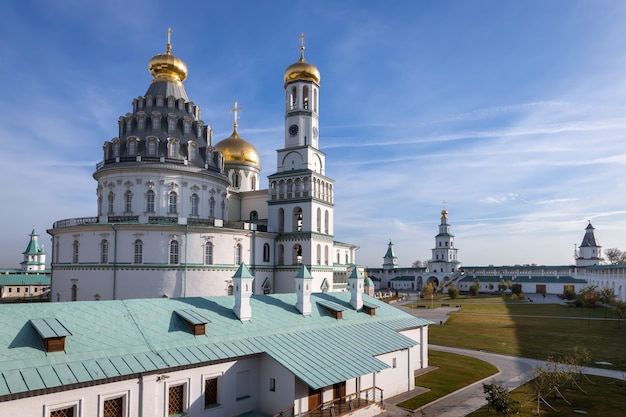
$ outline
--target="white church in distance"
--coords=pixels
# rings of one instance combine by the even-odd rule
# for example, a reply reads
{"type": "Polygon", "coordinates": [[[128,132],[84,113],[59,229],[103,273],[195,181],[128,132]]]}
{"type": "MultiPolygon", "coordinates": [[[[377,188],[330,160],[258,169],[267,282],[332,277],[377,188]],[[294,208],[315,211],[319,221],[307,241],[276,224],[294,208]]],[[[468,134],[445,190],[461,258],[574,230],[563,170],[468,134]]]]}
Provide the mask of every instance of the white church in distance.
{"type": "Polygon", "coordinates": [[[183,82],[187,76],[187,67],[182,60],[172,54],[169,36],[166,52],[155,56],[148,63],[153,79],[145,94],[133,100],[131,111],[118,119],[118,136],[104,143],[102,159],[93,175],[97,183],[97,216],[56,221],[48,232],[51,236],[52,301],[78,301],[139,298],[227,295],[233,291],[232,277],[241,263],[246,263],[255,277],[253,293],[261,294],[294,292],[293,278],[301,265],[306,265],[313,277],[313,289],[317,292],[346,290],[348,273],[355,265],[356,246],[335,241],[333,223],[334,193],[333,180],[325,175],[325,154],[319,149],[320,73],[316,67],[305,60],[303,41],[299,60],[287,68],[284,74],[285,104],[284,143],[277,153],[277,171],[269,176],[269,189],[259,190],[261,163],[256,147],[238,135],[237,102],[234,107],[234,129],[232,135],[214,144],[212,127],[202,120],[199,107],[188,98],[183,82]]]}

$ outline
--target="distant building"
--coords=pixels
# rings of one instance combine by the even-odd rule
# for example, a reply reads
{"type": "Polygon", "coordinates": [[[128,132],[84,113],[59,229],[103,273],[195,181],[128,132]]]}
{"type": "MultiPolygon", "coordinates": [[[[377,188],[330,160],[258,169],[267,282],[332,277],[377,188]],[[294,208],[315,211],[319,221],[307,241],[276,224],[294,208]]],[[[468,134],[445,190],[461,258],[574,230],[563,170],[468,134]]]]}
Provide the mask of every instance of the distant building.
{"type": "Polygon", "coordinates": [[[322,410],[333,415],[368,416],[380,414],[382,400],[413,389],[415,371],[428,366],[428,321],[413,316],[362,293],[365,278],[355,268],[348,278],[350,292],[311,293],[313,278],[305,266],[301,265],[294,279],[295,294],[255,295],[251,293],[253,277],[244,263],[233,276],[234,295],[172,299],[144,299],[3,306],[3,320],[11,325],[0,326],[0,416],[107,416],[146,417],[175,415],[204,416],[253,416],[299,415],[322,410]]]}
{"type": "Polygon", "coordinates": [[[48,300],[50,288],[50,271],[46,269],[46,254],[43,247],[38,242],[38,235],[33,227],[32,231],[29,236],[30,240],[23,254],[23,259],[20,269],[0,269],[0,300],[5,301],[15,301],[39,299],[48,300]]]}
{"type": "Polygon", "coordinates": [[[609,287],[614,291],[618,299],[626,302],[626,265],[603,265],[602,251],[591,222],[587,225],[583,239],[575,254],[575,265],[555,266],[520,265],[510,266],[462,266],[457,257],[457,249],[454,245],[454,236],[450,231],[448,220],[448,212],[444,209],[441,213],[441,221],[429,265],[425,267],[400,268],[391,241],[384,257],[382,268],[366,268],[367,275],[377,284],[376,291],[395,290],[421,292],[426,284],[432,283],[440,289],[447,287],[452,281],[460,291],[466,291],[478,280],[480,292],[497,292],[499,283],[521,284],[523,293],[562,294],[567,287],[577,292],[585,286],[594,285],[600,288],[609,287]]]}

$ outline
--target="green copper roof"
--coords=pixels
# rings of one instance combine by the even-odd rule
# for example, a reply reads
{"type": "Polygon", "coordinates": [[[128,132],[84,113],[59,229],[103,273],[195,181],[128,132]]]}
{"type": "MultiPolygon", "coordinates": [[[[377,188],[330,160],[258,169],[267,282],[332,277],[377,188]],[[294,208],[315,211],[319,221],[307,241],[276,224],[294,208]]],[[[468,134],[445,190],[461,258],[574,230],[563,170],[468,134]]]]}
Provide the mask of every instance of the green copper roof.
{"type": "Polygon", "coordinates": [[[232,311],[235,301],[235,296],[183,298],[177,299],[152,299],[3,305],[0,329],[0,402],[7,395],[82,382],[91,382],[113,377],[128,377],[141,372],[162,372],[172,367],[186,366],[255,354],[267,354],[312,388],[316,389],[359,376],[372,373],[389,367],[374,356],[417,345],[415,341],[401,334],[397,330],[428,325],[429,321],[414,317],[366,295],[362,299],[378,308],[375,317],[350,307],[350,292],[337,293],[317,293],[311,295],[312,314],[304,316],[296,310],[296,294],[254,295],[250,299],[252,314],[250,321],[241,322],[232,311]],[[40,335],[34,326],[53,317],[67,332],[64,352],[45,352],[40,335]],[[187,316],[194,320],[207,322],[205,334],[194,336],[178,316],[187,316]],[[342,319],[337,319],[321,303],[343,307],[342,319]]]}
{"type": "Polygon", "coordinates": [[[572,284],[579,283],[583,284],[587,282],[585,279],[581,279],[568,276],[536,276],[515,276],[507,275],[509,276],[489,275],[485,276],[481,275],[469,275],[459,280],[459,282],[466,282],[473,283],[477,278],[480,282],[487,283],[491,282],[496,283],[511,281],[514,283],[553,283],[572,284]]]}
{"type": "Polygon", "coordinates": [[[36,274],[16,273],[18,272],[6,274],[4,273],[0,274],[0,286],[14,286],[25,285],[34,286],[32,285],[41,286],[49,286],[51,282],[50,276],[45,274],[36,274]]]}

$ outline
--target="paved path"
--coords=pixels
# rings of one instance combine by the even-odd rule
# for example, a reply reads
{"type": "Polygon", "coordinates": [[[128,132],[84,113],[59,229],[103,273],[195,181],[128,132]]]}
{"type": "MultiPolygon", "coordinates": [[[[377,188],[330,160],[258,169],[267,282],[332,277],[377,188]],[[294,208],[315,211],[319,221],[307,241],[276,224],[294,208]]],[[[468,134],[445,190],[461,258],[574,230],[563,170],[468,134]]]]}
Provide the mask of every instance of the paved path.
{"type": "MultiPolygon", "coordinates": [[[[506,385],[509,389],[513,389],[523,384],[529,380],[533,369],[537,366],[541,366],[546,363],[540,360],[510,356],[480,351],[435,345],[430,344],[429,349],[454,353],[474,357],[490,363],[498,368],[498,373],[452,393],[433,402],[412,413],[394,405],[425,391],[419,387],[414,391],[395,397],[386,400],[386,412],[381,415],[393,417],[403,417],[416,415],[422,417],[463,417],[486,404],[485,398],[482,387],[482,383],[494,379],[498,382],[506,385]]],[[[438,324],[447,321],[447,314],[456,308],[416,309],[410,309],[397,306],[413,315],[431,320],[438,324]]],[[[623,380],[624,376],[623,372],[595,368],[585,368],[584,372],[588,374],[610,377],[623,380]]]]}

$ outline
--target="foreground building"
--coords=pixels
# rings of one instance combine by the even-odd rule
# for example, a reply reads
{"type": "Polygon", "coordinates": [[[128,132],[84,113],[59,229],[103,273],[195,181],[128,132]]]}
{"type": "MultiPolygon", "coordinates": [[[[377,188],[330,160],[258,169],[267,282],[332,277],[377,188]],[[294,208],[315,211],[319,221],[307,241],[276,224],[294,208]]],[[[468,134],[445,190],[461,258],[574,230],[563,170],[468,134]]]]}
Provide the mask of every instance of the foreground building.
{"type": "Polygon", "coordinates": [[[348,277],[350,292],[311,293],[313,277],[303,265],[293,279],[297,292],[292,294],[252,295],[254,277],[243,263],[232,278],[235,286],[234,296],[197,297],[174,299],[142,299],[89,302],[8,305],[3,307],[4,326],[0,327],[0,415],[97,417],[188,416],[254,416],[301,415],[332,407],[335,415],[369,416],[381,413],[384,399],[414,388],[414,371],[428,366],[428,321],[414,317],[362,293],[364,278],[356,268],[348,277]]]}
{"type": "Polygon", "coordinates": [[[303,42],[299,60],[287,68],[284,74],[284,142],[277,151],[277,171],[269,176],[269,189],[260,190],[261,161],[255,147],[238,134],[238,106],[235,102],[233,134],[214,144],[212,127],[201,119],[201,110],[188,97],[183,83],[188,73],[186,64],[172,53],[169,38],[166,52],[155,56],[148,63],[153,78],[145,94],[132,100],[132,110],[118,119],[118,136],[104,143],[102,159],[93,175],[97,183],[97,216],[58,220],[48,232],[52,237],[52,301],[201,296],[231,294],[233,290],[232,275],[243,261],[255,277],[253,292],[257,294],[294,292],[293,277],[301,264],[305,264],[314,276],[312,285],[315,291],[339,291],[347,289],[347,273],[355,264],[356,246],[334,241],[334,181],[326,175],[326,156],[320,149],[320,74],[317,68],[305,60],[303,42]]]}

